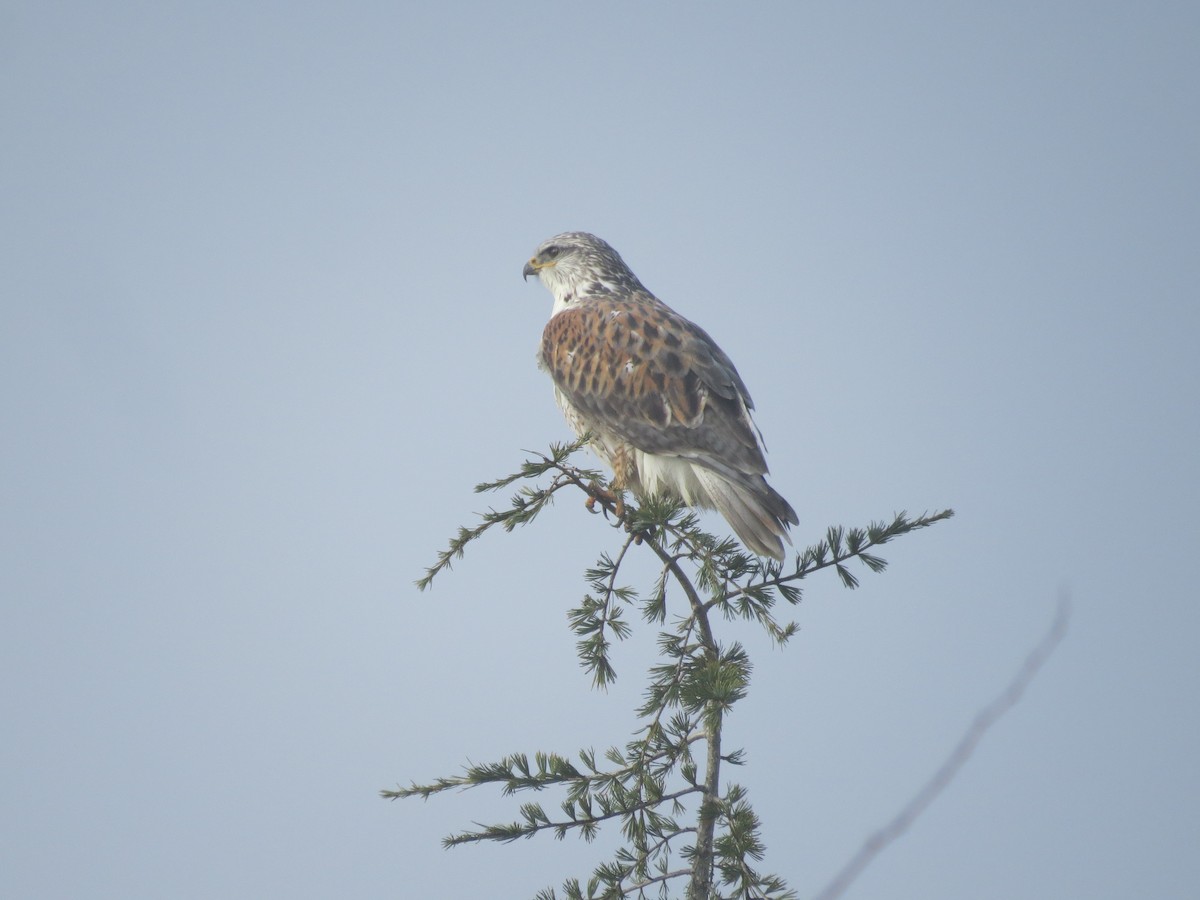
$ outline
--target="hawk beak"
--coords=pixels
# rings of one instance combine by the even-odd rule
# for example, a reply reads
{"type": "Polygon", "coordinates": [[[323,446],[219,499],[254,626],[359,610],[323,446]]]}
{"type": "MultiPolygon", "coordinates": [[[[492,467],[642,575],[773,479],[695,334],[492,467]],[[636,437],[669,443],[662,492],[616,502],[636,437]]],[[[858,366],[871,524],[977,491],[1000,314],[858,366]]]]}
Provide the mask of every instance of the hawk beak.
{"type": "Polygon", "coordinates": [[[536,264],[534,259],[532,259],[526,263],[523,269],[523,280],[527,280],[530,275],[537,275],[539,267],[536,264]]]}

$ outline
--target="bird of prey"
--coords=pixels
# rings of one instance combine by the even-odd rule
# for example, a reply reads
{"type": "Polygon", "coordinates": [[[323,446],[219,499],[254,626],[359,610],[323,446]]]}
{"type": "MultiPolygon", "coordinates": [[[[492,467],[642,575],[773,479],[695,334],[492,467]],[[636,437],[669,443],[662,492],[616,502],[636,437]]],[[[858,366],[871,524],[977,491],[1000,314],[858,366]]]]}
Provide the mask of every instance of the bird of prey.
{"type": "Polygon", "coordinates": [[[733,363],[705,331],[650,294],[609,243],[589,233],[568,232],[545,240],[524,267],[523,276],[536,275],[553,296],[552,316],[543,333],[537,363],[554,381],[556,399],[573,429],[580,435],[591,432],[593,449],[614,472],[613,486],[643,496],[664,493],[692,506],[717,509],[751,552],[783,561],[788,526],[799,521],[793,508],[764,478],[768,471],[761,436],[750,415],[754,405],[733,363]]]}

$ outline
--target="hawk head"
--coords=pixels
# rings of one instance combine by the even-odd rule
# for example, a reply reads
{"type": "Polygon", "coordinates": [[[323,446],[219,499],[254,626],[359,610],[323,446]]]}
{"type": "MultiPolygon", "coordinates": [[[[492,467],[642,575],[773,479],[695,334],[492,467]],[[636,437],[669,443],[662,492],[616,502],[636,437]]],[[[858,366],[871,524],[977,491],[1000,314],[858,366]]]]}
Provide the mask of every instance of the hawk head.
{"type": "Polygon", "coordinates": [[[584,232],[567,232],[544,241],[525,265],[522,275],[526,278],[535,274],[553,295],[556,313],[573,303],[591,296],[599,296],[618,292],[645,291],[643,287],[618,254],[609,244],[597,236],[584,232]]]}

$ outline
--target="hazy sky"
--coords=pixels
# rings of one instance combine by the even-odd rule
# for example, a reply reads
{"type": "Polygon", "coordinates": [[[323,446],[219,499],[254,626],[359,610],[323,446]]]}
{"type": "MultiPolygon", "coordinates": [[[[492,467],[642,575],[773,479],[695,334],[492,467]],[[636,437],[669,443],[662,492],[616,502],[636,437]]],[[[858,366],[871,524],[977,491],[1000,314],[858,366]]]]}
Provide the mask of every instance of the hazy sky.
{"type": "Polygon", "coordinates": [[[443,852],[440,837],[471,822],[514,819],[517,805],[485,791],[387,804],[377,791],[520,751],[624,744],[653,646],[648,631],[617,651],[618,686],[598,695],[577,665],[565,613],[584,593],[583,569],[618,539],[573,501],[559,503],[535,528],[482,541],[426,595],[411,586],[454,530],[491,502],[470,489],[569,433],[533,356],[551,297],[519,272],[537,243],[563,229],[591,230],[610,241],[650,289],[710,332],[736,362],[758,405],[775,484],[799,512],[796,544],[815,542],[826,528],[952,505],[959,517],[886,548],[891,569],[849,593],[828,576],[808,582],[793,644],[776,652],[745,625],[725,626],[757,659],[751,695],[730,718],[725,747],[745,747],[750,764],[737,772],[763,820],[768,869],[809,898],[925,780],[1047,627],[1060,589],[1074,596],[1072,632],[1018,708],[999,724],[948,793],[856,883],[851,898],[1192,898],[1200,879],[1199,522],[1200,8],[1195,3],[331,4],[16,3],[0,9],[0,415],[0,722],[0,895],[37,898],[522,897],[590,870],[609,845],[547,840],[443,852]]]}

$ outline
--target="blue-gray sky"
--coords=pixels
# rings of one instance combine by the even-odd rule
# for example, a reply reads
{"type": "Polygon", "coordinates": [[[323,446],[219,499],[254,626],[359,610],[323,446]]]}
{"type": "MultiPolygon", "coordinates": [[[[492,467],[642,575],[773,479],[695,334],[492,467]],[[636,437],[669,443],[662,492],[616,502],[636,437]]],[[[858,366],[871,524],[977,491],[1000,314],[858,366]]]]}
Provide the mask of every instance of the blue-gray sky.
{"type": "Polygon", "coordinates": [[[851,898],[1192,896],[1200,877],[1200,592],[1196,591],[1200,196],[1200,9],[1191,3],[1001,4],[342,4],[11,3],[0,14],[0,399],[5,439],[0,444],[0,773],[0,895],[16,897],[521,897],[591,868],[604,847],[548,840],[443,852],[440,836],[471,821],[512,818],[514,806],[480,790],[424,803],[383,803],[377,790],[516,751],[604,746],[628,739],[650,636],[618,651],[621,681],[608,695],[589,692],[564,615],[583,592],[582,570],[617,538],[573,503],[559,503],[535,529],[483,541],[426,595],[411,586],[454,529],[487,503],[469,490],[569,432],[532,357],[551,299],[519,271],[538,242],[564,229],[593,230],[614,244],[650,289],[717,337],[754,393],[776,485],[800,513],[797,544],[901,510],[956,507],[958,518],[887,548],[891,569],[852,594],[818,577],[795,614],[803,630],[784,653],[734,626],[758,657],[752,694],[730,719],[726,745],[747,748],[746,784],[764,822],[768,868],[810,897],[923,782],[1048,625],[1060,588],[1076,601],[1070,638],[940,801],[857,882],[851,898]]]}

